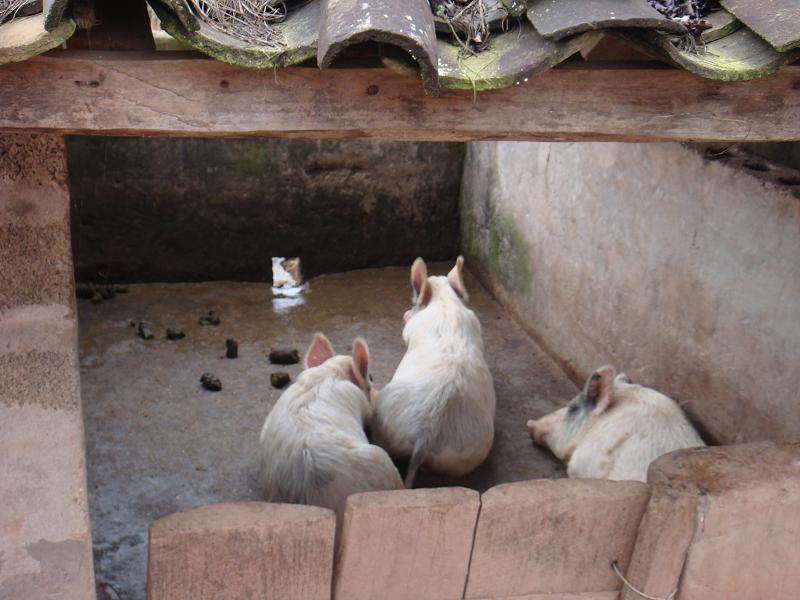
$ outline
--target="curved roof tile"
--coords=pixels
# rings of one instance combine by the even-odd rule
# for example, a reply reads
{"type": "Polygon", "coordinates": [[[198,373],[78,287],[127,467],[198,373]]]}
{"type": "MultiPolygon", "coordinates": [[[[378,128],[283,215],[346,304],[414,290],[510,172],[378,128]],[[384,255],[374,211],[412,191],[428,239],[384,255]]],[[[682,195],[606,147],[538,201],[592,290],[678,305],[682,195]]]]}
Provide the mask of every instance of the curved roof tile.
{"type": "Polygon", "coordinates": [[[439,86],[437,68],[437,43],[433,17],[428,0],[406,0],[402,3],[395,0],[321,0],[324,5],[322,24],[320,28],[317,60],[320,68],[329,66],[337,54],[349,45],[365,41],[379,41],[401,47],[409,53],[419,66],[424,87],[428,92],[435,92],[439,86]]]}
{"type": "Polygon", "coordinates": [[[589,30],[615,28],[656,29],[681,34],[686,34],[686,28],[681,24],[665,17],[644,0],[529,0],[528,5],[527,17],[541,35],[556,40],[589,30]]]}
{"type": "Polygon", "coordinates": [[[68,0],[44,0],[43,4],[44,22],[44,28],[48,31],[54,31],[59,25],[61,23],[68,0]]]}
{"type": "Polygon", "coordinates": [[[188,4],[183,0],[160,0],[165,4],[174,12],[180,22],[186,30],[192,32],[200,30],[200,23],[194,14],[189,8],[188,4]]]}
{"type": "Polygon", "coordinates": [[[444,41],[439,41],[439,78],[444,87],[456,89],[483,90],[501,88],[526,81],[531,77],[554,66],[597,40],[601,34],[590,32],[558,42],[543,38],[530,24],[524,23],[514,32],[495,36],[488,48],[476,55],[464,57],[461,48],[444,41]]]}
{"type": "MultiPolygon", "coordinates": [[[[708,16],[714,27],[697,39],[687,36],[684,27],[664,17],[642,0],[484,0],[488,24],[493,32],[484,50],[473,55],[451,40],[452,32],[446,23],[437,40],[437,19],[433,14],[428,0],[298,0],[288,3],[289,11],[284,21],[272,25],[283,43],[271,48],[248,43],[211,27],[193,14],[187,0],[148,0],[168,33],[185,44],[222,61],[249,67],[270,68],[290,66],[316,57],[319,67],[327,67],[345,47],[368,40],[389,43],[411,54],[426,91],[435,92],[439,86],[460,89],[486,90],[512,85],[552,67],[595,41],[602,29],[664,61],[707,78],[734,82],[762,76],[800,58],[800,16],[794,0],[720,0],[738,19],[723,9],[708,16]]],[[[11,23],[0,24],[0,61],[23,60],[57,45],[72,34],[75,24],[63,15],[69,0],[43,0],[43,13],[34,16],[43,24],[39,28],[11,23]]]]}
{"type": "Polygon", "coordinates": [[[701,41],[706,43],[714,41],[728,35],[743,26],[732,14],[721,9],[709,15],[708,20],[712,27],[701,34],[701,41]]]}
{"type": "Polygon", "coordinates": [[[68,0],[44,0],[18,12],[16,18],[0,25],[0,64],[23,61],[59,46],[74,34],[76,26],[73,20],[63,16],[68,0]]]}
{"type": "MultiPolygon", "coordinates": [[[[320,2],[309,2],[290,12],[285,20],[274,26],[275,31],[283,37],[285,44],[278,48],[270,48],[254,45],[219,31],[192,17],[193,21],[189,20],[190,26],[197,26],[197,30],[191,30],[186,27],[184,20],[158,2],[152,2],[151,6],[159,18],[163,29],[172,36],[182,42],[221,61],[231,64],[250,67],[264,68],[286,67],[316,57],[318,36],[322,17],[320,2]]],[[[173,0],[180,3],[184,0],[173,0]]]]}
{"type": "Polygon", "coordinates": [[[777,51],[746,27],[741,27],[730,34],[713,41],[694,47],[684,47],[670,36],[658,33],[651,33],[616,30],[614,35],[630,42],[634,45],[675,65],[706,78],[725,81],[742,81],[764,76],[775,71],[800,57],[800,49],[782,53],[777,51]]]}
{"type": "Polygon", "coordinates": [[[777,50],[783,52],[800,47],[800,3],[796,0],[770,0],[766,2],[762,0],[720,0],[721,4],[741,21],[777,50]]]}

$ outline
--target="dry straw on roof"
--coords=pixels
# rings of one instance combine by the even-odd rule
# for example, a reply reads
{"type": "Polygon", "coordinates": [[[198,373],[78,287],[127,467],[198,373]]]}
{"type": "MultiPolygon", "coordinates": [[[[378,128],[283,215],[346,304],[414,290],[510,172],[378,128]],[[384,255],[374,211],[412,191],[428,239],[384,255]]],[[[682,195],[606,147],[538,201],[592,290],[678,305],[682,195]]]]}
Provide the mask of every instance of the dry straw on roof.
{"type": "Polygon", "coordinates": [[[286,17],[287,9],[284,0],[189,0],[189,5],[198,18],[213,28],[249,43],[270,48],[278,48],[284,44],[281,35],[273,29],[273,24],[281,21],[286,17]]]}
{"type": "Polygon", "coordinates": [[[41,0],[0,0],[0,24],[12,20],[17,17],[27,16],[42,11],[42,4],[41,0]]]}
{"type": "Polygon", "coordinates": [[[487,44],[490,36],[490,32],[487,20],[487,11],[483,0],[430,0],[432,12],[448,24],[451,30],[454,40],[459,43],[467,54],[474,54],[484,48],[487,44]]]}

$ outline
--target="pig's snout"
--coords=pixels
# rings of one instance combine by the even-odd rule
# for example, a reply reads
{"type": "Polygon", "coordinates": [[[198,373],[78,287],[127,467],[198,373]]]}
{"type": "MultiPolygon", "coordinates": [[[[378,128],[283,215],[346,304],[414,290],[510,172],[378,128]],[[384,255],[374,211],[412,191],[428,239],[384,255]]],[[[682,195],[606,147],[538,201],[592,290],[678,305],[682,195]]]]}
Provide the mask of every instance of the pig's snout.
{"type": "Polygon", "coordinates": [[[528,430],[531,437],[537,444],[546,445],[546,439],[552,428],[539,420],[529,420],[527,423],[528,430]]]}

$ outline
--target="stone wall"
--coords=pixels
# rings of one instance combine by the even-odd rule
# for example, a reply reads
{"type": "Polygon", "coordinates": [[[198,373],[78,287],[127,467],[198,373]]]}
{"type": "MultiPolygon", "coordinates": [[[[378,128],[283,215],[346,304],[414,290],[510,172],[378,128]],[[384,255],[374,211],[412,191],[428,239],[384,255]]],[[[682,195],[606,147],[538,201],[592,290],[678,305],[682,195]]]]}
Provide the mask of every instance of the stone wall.
{"type": "Polygon", "coordinates": [[[650,492],[646,483],[590,480],[536,480],[499,485],[482,494],[459,487],[369,492],[348,497],[338,547],[334,549],[335,514],[317,507],[264,503],[239,503],[207,505],[158,519],[149,527],[148,600],[212,600],[242,598],[279,597],[283,600],[400,600],[523,599],[615,600],[621,585],[609,565],[615,559],[623,570],[627,567],[650,492]]]}
{"type": "Polygon", "coordinates": [[[74,246],[78,277],[83,280],[107,279],[124,282],[233,280],[268,281],[271,275],[270,256],[302,256],[307,275],[386,265],[409,263],[419,254],[430,260],[451,260],[458,251],[458,201],[464,144],[390,142],[363,140],[329,141],[271,139],[216,140],[212,139],[100,138],[68,138],[68,157],[72,203],[74,246]]]}
{"type": "Polygon", "coordinates": [[[723,447],[684,449],[662,456],[649,467],[648,483],[586,479],[534,480],[498,485],[482,494],[459,487],[358,493],[347,498],[338,547],[334,546],[335,515],[331,510],[308,506],[262,503],[215,504],[170,515],[152,523],[149,537],[148,600],[208,600],[279,597],[283,600],[408,600],[619,600],[635,600],[644,596],[624,587],[612,564],[645,596],[683,600],[796,600],[800,578],[796,534],[800,521],[800,443],[763,442],[723,447]]]}
{"type": "Polygon", "coordinates": [[[0,368],[0,598],[35,600],[46,598],[56,600],[88,599],[95,597],[87,500],[83,425],[80,399],[77,348],[77,327],[70,248],[69,207],[63,138],[49,135],[1,135],[0,140],[0,368]]]}
{"type": "Polygon", "coordinates": [[[757,173],[734,167],[677,144],[477,142],[469,144],[462,187],[462,236],[464,249],[485,272],[522,321],[578,382],[600,364],[611,363],[641,382],[661,390],[680,401],[717,441],[729,443],[800,435],[800,412],[797,408],[800,355],[800,202],[791,185],[772,183],[757,173]]]}

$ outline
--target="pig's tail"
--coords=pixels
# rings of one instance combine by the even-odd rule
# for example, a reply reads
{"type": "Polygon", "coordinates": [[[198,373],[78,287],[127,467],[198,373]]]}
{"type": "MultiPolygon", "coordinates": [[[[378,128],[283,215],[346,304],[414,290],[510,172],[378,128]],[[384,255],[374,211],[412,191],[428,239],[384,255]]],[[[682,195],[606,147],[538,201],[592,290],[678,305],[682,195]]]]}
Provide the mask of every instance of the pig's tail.
{"type": "Polygon", "coordinates": [[[650,600],[674,600],[677,594],[678,590],[677,588],[666,597],[662,597],[652,596],[642,592],[632,585],[620,571],[616,559],[610,564],[616,574],[628,588],[641,597],[650,600]]]}

